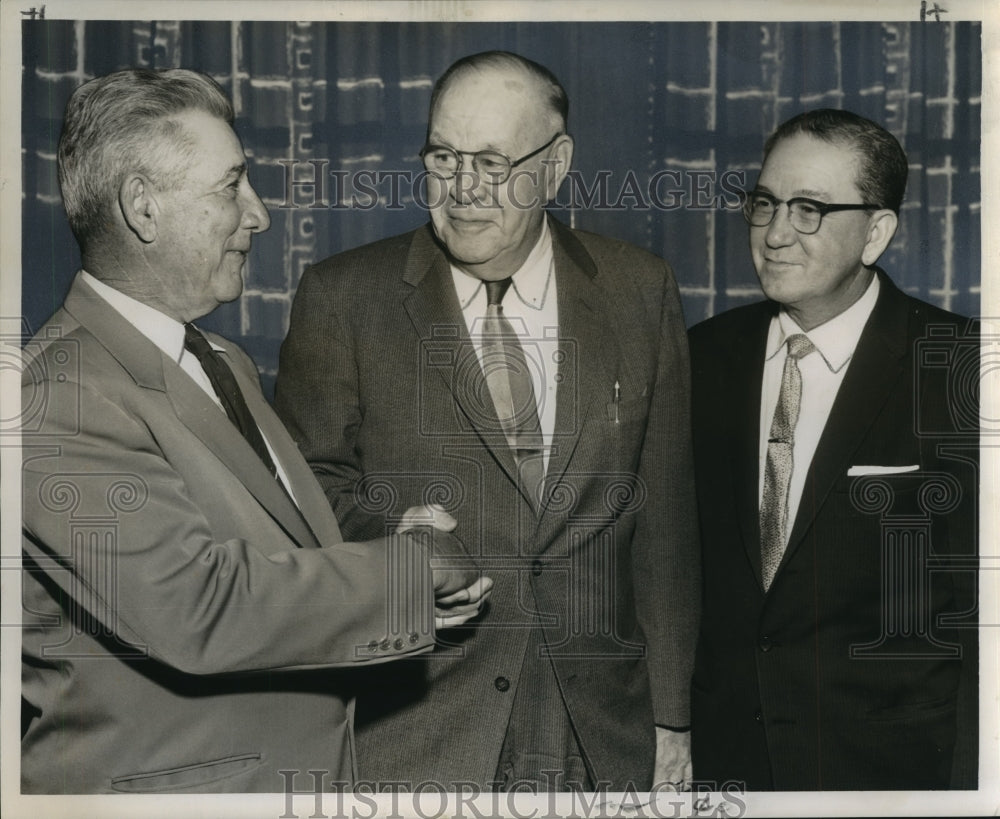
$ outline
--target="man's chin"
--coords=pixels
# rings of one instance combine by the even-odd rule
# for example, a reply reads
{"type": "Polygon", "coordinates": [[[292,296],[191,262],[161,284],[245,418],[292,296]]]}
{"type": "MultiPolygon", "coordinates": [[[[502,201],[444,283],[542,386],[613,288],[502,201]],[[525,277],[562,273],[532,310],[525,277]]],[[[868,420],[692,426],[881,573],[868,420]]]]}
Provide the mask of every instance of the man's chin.
{"type": "Polygon", "coordinates": [[[226,282],[220,286],[215,288],[215,297],[219,304],[231,302],[239,298],[242,293],[244,288],[241,270],[236,273],[234,279],[226,282]]]}
{"type": "Polygon", "coordinates": [[[463,241],[461,237],[456,237],[450,233],[444,241],[449,256],[460,267],[480,265],[488,262],[498,254],[494,246],[486,246],[482,243],[476,242],[463,241]]]}
{"type": "Polygon", "coordinates": [[[771,267],[766,267],[758,273],[759,283],[764,294],[769,299],[784,303],[796,296],[799,288],[798,284],[793,277],[793,271],[787,269],[778,271],[771,267]]]}

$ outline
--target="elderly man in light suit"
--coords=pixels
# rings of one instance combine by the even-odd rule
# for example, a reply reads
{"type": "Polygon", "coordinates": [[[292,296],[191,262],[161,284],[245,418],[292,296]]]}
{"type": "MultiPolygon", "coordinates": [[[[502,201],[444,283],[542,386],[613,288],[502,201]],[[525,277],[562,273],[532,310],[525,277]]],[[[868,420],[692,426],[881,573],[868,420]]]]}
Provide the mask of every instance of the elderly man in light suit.
{"type": "Polygon", "coordinates": [[[473,615],[487,591],[454,538],[427,525],[452,526],[429,510],[410,509],[399,530],[365,544],[345,543],[315,477],[261,394],[254,365],[237,346],[191,323],[239,294],[252,235],[268,228],[268,215],[251,185],[229,102],[214,81],[193,72],[129,70],[99,78],[79,87],[69,102],[58,156],[62,197],[84,261],[64,303],[28,345],[22,402],[35,413],[25,419],[23,502],[25,570],[23,574],[22,791],[32,793],[270,791],[318,785],[306,771],[322,771],[322,789],[349,787],[357,776],[351,736],[351,685],[338,669],[400,659],[432,648],[435,612],[455,623],[473,615]],[[304,772],[298,781],[278,772],[304,772]]]}

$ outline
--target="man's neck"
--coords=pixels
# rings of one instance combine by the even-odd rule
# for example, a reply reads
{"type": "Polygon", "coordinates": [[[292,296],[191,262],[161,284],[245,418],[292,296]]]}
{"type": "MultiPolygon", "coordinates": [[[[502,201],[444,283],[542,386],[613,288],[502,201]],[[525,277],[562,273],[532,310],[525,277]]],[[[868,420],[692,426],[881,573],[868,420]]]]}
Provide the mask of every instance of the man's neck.
{"type": "Polygon", "coordinates": [[[102,283],[182,324],[195,318],[179,315],[177,311],[161,299],[147,281],[130,274],[131,271],[148,267],[148,262],[143,258],[127,261],[114,256],[110,259],[94,254],[83,254],[83,267],[89,274],[102,283]]]}
{"type": "Polygon", "coordinates": [[[865,294],[875,275],[874,269],[869,267],[861,267],[845,288],[832,299],[824,299],[818,303],[808,302],[797,304],[786,304],[785,309],[788,314],[803,331],[809,332],[848,310],[865,294]]]}

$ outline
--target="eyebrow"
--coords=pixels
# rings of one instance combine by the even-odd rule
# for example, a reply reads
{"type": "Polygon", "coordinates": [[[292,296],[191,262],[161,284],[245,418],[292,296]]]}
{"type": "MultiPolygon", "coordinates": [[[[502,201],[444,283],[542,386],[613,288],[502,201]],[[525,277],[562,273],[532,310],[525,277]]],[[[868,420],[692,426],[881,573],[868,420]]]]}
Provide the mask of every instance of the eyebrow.
{"type": "Polygon", "coordinates": [[[427,145],[434,145],[446,147],[461,153],[467,153],[472,154],[484,151],[489,151],[495,153],[505,153],[498,146],[491,142],[485,147],[474,151],[469,151],[461,150],[448,141],[438,138],[436,138],[432,135],[427,141],[427,145]]]}
{"type": "Polygon", "coordinates": [[[228,181],[234,176],[238,177],[247,173],[248,169],[247,163],[245,162],[233,166],[226,170],[224,174],[219,178],[218,182],[221,183],[228,181]]]}
{"type": "MultiPolygon", "coordinates": [[[[792,198],[811,198],[819,200],[830,199],[830,195],[824,191],[812,189],[800,189],[793,191],[792,198]]],[[[765,185],[756,184],[756,190],[774,195],[773,191],[765,185]]]]}

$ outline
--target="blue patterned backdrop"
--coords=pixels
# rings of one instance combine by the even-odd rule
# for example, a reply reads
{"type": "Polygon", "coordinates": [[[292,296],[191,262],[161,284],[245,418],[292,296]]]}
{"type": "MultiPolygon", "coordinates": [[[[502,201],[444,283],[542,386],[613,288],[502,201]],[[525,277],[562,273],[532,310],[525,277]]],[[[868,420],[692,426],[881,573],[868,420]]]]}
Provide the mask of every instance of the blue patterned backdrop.
{"type": "Polygon", "coordinates": [[[977,23],[370,23],[31,21],[23,23],[23,313],[33,330],[59,305],[80,258],[59,201],[54,158],[65,101],[76,86],[96,75],[131,65],[193,68],[214,76],[234,98],[239,133],[251,159],[251,178],[272,213],[272,228],[255,239],[242,298],[221,308],[203,323],[241,342],[257,361],[269,392],[295,289],[305,264],[336,252],[412,228],[427,218],[405,181],[395,193],[388,182],[369,185],[379,197],[351,201],[355,187],[334,185],[358,174],[418,173],[431,83],[457,57],[488,49],[511,49],[545,64],[558,75],[570,95],[570,131],[576,139],[576,187],[564,184],[556,210],[575,226],[623,238],[668,258],[678,273],[688,324],[760,296],[746,244],[746,227],[727,190],[756,178],[764,138],[778,123],[803,109],[824,106],[848,108],[884,123],[904,144],[912,168],[899,234],[881,262],[904,290],[969,316],[979,312],[981,26],[977,23]],[[321,184],[308,186],[318,168],[321,184]]]}

